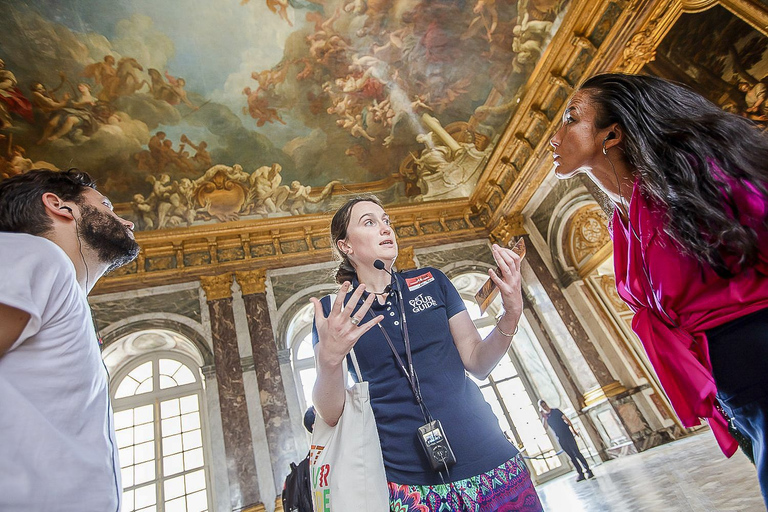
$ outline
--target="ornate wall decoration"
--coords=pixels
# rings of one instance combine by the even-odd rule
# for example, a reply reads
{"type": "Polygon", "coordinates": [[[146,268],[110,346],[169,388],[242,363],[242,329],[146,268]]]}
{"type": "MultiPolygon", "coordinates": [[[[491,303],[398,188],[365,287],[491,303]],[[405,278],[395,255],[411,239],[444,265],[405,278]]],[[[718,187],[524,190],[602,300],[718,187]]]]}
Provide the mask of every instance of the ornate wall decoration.
{"type": "Polygon", "coordinates": [[[414,258],[414,250],[413,246],[408,246],[406,247],[400,247],[397,258],[395,264],[398,270],[410,270],[416,268],[416,264],[414,258]]]}
{"type": "Polygon", "coordinates": [[[266,289],[266,272],[263,268],[250,271],[239,271],[235,273],[237,282],[240,286],[243,295],[248,295],[256,293],[263,293],[266,289]]]}
{"type": "Polygon", "coordinates": [[[639,67],[655,59],[657,42],[654,37],[654,31],[656,27],[656,22],[651,22],[645,30],[636,34],[627,42],[622,54],[623,60],[617,69],[622,70],[632,67],[639,67]]]}
{"type": "Polygon", "coordinates": [[[603,293],[609,300],[616,312],[620,313],[631,312],[631,310],[618,294],[616,287],[615,277],[612,275],[604,275],[599,278],[600,287],[603,293]]]}
{"type": "Polygon", "coordinates": [[[495,242],[502,246],[506,246],[513,238],[526,234],[523,224],[523,217],[520,216],[502,218],[494,229],[490,232],[490,238],[495,242]]]}
{"type": "Polygon", "coordinates": [[[569,221],[567,229],[568,248],[573,265],[578,269],[586,260],[600,249],[610,242],[610,235],[607,228],[608,220],[601,208],[596,205],[590,205],[582,208],[575,213],[569,221]]]}
{"type": "Polygon", "coordinates": [[[231,298],[232,296],[231,286],[233,277],[231,273],[220,274],[222,275],[210,276],[201,276],[200,279],[201,286],[205,292],[207,301],[210,302],[222,299],[231,298]]]}

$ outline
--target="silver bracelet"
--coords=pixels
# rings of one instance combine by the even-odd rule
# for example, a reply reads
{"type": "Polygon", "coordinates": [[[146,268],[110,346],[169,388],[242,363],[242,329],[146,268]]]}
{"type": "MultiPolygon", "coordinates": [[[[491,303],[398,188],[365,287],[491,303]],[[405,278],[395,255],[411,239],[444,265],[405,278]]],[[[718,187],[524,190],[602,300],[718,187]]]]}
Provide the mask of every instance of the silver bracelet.
{"type": "Polygon", "coordinates": [[[515,328],[514,332],[510,334],[503,331],[498,324],[498,323],[504,315],[503,313],[497,320],[496,328],[499,333],[506,337],[511,338],[517,334],[519,327],[519,321],[518,324],[515,328]]]}

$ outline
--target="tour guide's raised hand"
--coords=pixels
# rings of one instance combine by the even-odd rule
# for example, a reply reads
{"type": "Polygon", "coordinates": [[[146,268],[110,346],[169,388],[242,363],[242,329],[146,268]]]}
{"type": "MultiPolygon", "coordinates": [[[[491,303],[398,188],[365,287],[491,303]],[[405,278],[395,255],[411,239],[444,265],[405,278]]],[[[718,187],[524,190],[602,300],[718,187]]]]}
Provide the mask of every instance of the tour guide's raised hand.
{"type": "Polygon", "coordinates": [[[521,290],[521,275],[520,271],[521,257],[510,249],[505,248],[493,243],[492,250],[492,254],[502,275],[498,276],[494,270],[489,270],[489,276],[498,288],[502,298],[504,314],[515,326],[522,313],[523,305],[521,290]]]}
{"type": "Polygon", "coordinates": [[[328,317],[324,315],[320,301],[314,297],[310,299],[314,307],[314,317],[319,340],[318,344],[320,349],[317,353],[322,355],[326,362],[333,365],[340,365],[360,337],[375,325],[382,321],[384,316],[380,315],[366,322],[362,323],[375,298],[375,294],[369,294],[360,308],[355,312],[355,308],[365,289],[365,285],[361,284],[357,287],[345,306],[344,299],[351,286],[351,282],[345,281],[339,290],[328,317]]]}

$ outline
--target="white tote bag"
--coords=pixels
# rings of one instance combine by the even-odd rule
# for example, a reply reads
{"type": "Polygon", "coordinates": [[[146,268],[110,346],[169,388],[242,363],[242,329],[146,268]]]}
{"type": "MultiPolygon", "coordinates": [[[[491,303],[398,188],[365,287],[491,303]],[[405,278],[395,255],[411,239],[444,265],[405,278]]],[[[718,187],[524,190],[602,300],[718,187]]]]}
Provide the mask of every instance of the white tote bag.
{"type": "Polygon", "coordinates": [[[359,382],[347,389],[343,412],[336,426],[332,428],[318,416],[314,426],[310,458],[314,512],[389,512],[389,495],[378,434],[370,401],[368,383],[363,381],[357,360],[353,349],[350,354],[359,382]]]}

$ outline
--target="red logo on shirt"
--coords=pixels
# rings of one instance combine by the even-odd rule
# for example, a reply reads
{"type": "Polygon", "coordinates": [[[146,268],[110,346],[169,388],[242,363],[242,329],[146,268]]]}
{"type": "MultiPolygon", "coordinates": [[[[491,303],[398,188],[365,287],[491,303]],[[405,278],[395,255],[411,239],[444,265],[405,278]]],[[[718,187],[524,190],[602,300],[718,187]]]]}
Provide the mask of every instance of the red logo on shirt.
{"type": "Polygon", "coordinates": [[[409,291],[412,291],[422,287],[431,282],[434,281],[434,278],[430,271],[426,273],[412,278],[406,278],[405,280],[408,287],[409,291]]]}

